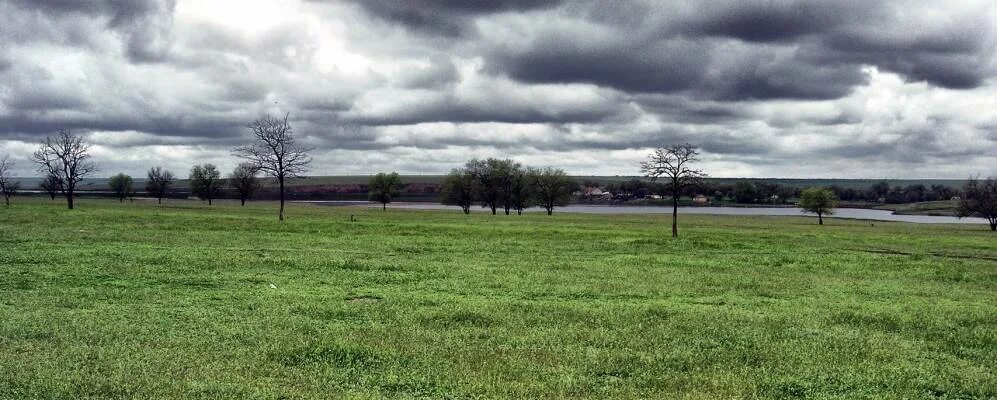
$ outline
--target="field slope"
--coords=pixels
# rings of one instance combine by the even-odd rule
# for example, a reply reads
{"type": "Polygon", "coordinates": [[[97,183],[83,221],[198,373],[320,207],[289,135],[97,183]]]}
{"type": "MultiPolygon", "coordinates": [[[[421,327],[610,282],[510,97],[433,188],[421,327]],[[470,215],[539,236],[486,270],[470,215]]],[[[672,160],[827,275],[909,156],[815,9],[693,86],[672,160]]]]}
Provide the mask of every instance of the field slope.
{"type": "Polygon", "coordinates": [[[688,216],[681,221],[681,239],[667,238],[668,216],[528,215],[519,217],[291,205],[287,223],[277,223],[274,204],[208,206],[183,200],[164,205],[83,200],[73,212],[49,201],[17,199],[10,208],[0,208],[0,398],[582,398],[995,398],[997,388],[997,237],[982,226],[938,226],[834,220],[819,228],[811,218],[688,216]]]}

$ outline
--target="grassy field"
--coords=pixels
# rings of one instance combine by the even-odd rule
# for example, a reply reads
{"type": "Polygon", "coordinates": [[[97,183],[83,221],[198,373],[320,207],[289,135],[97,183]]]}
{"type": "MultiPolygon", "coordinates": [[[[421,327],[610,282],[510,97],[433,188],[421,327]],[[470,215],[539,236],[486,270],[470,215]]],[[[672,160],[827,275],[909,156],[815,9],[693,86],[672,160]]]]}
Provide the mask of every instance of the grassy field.
{"type": "Polygon", "coordinates": [[[9,208],[0,207],[0,398],[611,398],[997,398],[997,237],[982,226],[935,226],[831,219],[822,227],[803,217],[682,217],[680,239],[667,238],[668,216],[528,215],[517,217],[290,205],[288,222],[278,224],[273,204],[207,206],[197,202],[174,201],[162,206],[82,199],[74,212],[48,201],[19,199],[9,208]]]}

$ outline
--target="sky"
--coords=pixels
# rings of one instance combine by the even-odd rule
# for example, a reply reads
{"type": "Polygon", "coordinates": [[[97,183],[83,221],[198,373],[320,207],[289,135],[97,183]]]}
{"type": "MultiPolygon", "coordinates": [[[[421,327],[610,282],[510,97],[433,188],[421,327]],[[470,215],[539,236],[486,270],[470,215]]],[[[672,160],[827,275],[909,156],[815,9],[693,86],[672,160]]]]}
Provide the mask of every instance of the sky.
{"type": "Polygon", "coordinates": [[[384,170],[412,174],[442,174],[471,158],[508,157],[527,165],[559,167],[574,175],[638,175],[639,164],[654,147],[687,142],[702,148],[700,167],[711,176],[821,178],[959,178],[997,173],[997,4],[991,0],[926,1],[906,0],[762,1],[445,0],[265,1],[243,0],[3,0],[0,9],[0,152],[16,159],[15,176],[37,175],[28,158],[42,138],[63,127],[87,138],[101,177],[123,172],[138,177],[157,164],[185,176],[193,164],[211,162],[228,171],[239,162],[230,150],[249,141],[248,123],[261,116],[287,114],[300,144],[314,148],[311,175],[373,174],[384,170]]]}

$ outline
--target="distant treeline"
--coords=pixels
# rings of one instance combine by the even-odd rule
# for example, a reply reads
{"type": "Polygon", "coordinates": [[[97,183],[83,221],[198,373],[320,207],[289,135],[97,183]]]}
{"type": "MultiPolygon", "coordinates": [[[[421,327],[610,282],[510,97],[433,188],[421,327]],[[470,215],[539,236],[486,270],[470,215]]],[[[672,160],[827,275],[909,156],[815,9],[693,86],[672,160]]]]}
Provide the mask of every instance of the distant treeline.
{"type": "MultiPolygon", "coordinates": [[[[722,201],[749,204],[790,204],[798,199],[807,180],[794,180],[790,183],[783,180],[718,178],[705,180],[701,185],[684,189],[684,196],[705,195],[713,202],[722,201]]],[[[928,184],[918,183],[899,185],[884,180],[870,184],[864,188],[856,188],[854,183],[832,184],[827,186],[841,201],[887,203],[893,204],[945,200],[960,196],[960,189],[951,185],[936,183],[928,184]]],[[[309,177],[296,180],[288,188],[288,197],[297,200],[351,200],[362,201],[368,198],[368,176],[341,176],[337,177],[309,177]]],[[[581,184],[576,194],[579,200],[590,201],[592,196],[586,196],[585,188],[597,188],[604,192],[609,192],[612,199],[616,201],[640,200],[665,192],[663,183],[653,183],[646,179],[632,178],[621,180],[617,177],[585,177],[585,180],[573,178],[581,184]]],[[[409,176],[401,175],[402,183],[397,200],[422,201],[436,201],[439,197],[445,177],[435,175],[409,176]]],[[[115,196],[106,179],[89,179],[83,187],[82,192],[92,195],[115,196]]],[[[178,180],[166,198],[185,198],[193,195],[186,180],[178,180]]],[[[261,200],[272,200],[280,197],[277,188],[264,181],[254,197],[261,200]]],[[[240,198],[234,189],[224,188],[218,198],[240,198]]],[[[22,179],[24,188],[30,191],[41,179],[22,179]]],[[[145,184],[145,179],[135,179],[135,186],[142,189],[145,184]]],[[[814,180],[814,182],[836,182],[833,180],[814,180]]],[[[143,190],[134,195],[147,196],[143,190]]]]}
{"type": "MultiPolygon", "coordinates": [[[[803,189],[795,185],[786,185],[764,180],[738,180],[733,183],[721,183],[714,181],[707,181],[683,189],[683,195],[690,196],[702,195],[714,202],[726,201],[747,204],[756,204],[767,203],[771,204],[794,203],[800,196],[803,189]]],[[[858,202],[901,203],[947,200],[960,196],[960,190],[947,185],[939,184],[926,185],[916,184],[891,186],[889,182],[884,180],[870,185],[865,189],[835,185],[826,186],[841,200],[858,202]]],[[[591,190],[581,192],[583,197],[593,198],[591,188],[601,189],[597,193],[608,193],[613,200],[624,201],[647,198],[666,192],[664,184],[642,179],[633,178],[623,182],[601,183],[591,179],[583,181],[582,186],[591,190]]]]}

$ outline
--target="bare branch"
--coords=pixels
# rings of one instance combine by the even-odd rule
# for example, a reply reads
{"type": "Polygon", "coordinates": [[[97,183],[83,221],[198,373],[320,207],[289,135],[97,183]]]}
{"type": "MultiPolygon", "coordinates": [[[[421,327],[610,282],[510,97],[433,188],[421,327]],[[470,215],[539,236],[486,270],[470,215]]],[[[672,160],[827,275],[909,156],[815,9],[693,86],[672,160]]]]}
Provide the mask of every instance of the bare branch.
{"type": "Polygon", "coordinates": [[[246,125],[255,141],[249,145],[236,147],[233,151],[234,155],[244,159],[251,164],[259,171],[274,178],[278,181],[280,193],[280,221],[284,216],[284,179],[300,177],[307,171],[312,159],[306,154],[313,149],[298,146],[295,142],[291,126],[288,121],[289,113],[282,118],[277,118],[267,115],[246,125]]]}
{"type": "Polygon", "coordinates": [[[699,150],[693,145],[686,143],[656,149],[649,155],[647,160],[641,163],[641,172],[653,182],[661,178],[667,179],[667,186],[672,197],[673,211],[672,235],[677,237],[677,230],[678,200],[683,188],[700,184],[707,175],[701,170],[690,168],[686,165],[698,162],[699,150]]]}
{"type": "Polygon", "coordinates": [[[83,137],[74,135],[69,130],[60,129],[55,136],[46,137],[39,148],[32,156],[32,161],[38,165],[38,170],[47,176],[49,175],[57,177],[62,184],[62,189],[67,198],[68,208],[73,209],[73,198],[76,186],[80,182],[86,177],[97,171],[96,165],[91,161],[89,153],[90,145],[83,141],[83,137]]]}

